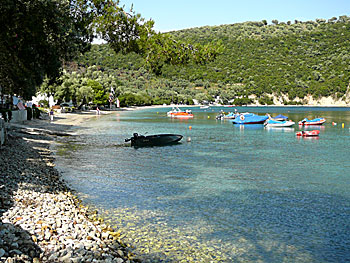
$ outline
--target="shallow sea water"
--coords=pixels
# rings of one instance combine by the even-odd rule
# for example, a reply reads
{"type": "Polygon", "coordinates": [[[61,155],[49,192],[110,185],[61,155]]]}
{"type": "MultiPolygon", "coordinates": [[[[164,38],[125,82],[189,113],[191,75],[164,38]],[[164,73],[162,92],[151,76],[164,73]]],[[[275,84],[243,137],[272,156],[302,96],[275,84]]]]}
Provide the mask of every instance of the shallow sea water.
{"type": "Polygon", "coordinates": [[[240,112],[248,111],[263,115],[269,112],[273,117],[281,113],[296,122],[304,118],[326,117],[327,121],[325,125],[306,129],[320,129],[320,138],[296,138],[295,133],[300,127],[267,129],[262,125],[234,125],[229,121],[218,121],[214,118],[222,108],[226,112],[234,108],[212,107],[206,110],[193,107],[194,119],[184,120],[167,118],[166,113],[170,108],[150,109],[128,112],[118,112],[104,116],[97,116],[77,130],[78,136],[63,139],[55,148],[57,166],[70,186],[76,190],[85,203],[99,209],[109,223],[121,230],[126,241],[135,246],[134,253],[154,262],[341,262],[350,261],[350,119],[350,108],[271,107],[237,107],[240,112]],[[151,134],[160,133],[177,133],[185,136],[180,144],[162,147],[134,148],[124,143],[124,139],[130,137],[134,132],[151,134]]]}

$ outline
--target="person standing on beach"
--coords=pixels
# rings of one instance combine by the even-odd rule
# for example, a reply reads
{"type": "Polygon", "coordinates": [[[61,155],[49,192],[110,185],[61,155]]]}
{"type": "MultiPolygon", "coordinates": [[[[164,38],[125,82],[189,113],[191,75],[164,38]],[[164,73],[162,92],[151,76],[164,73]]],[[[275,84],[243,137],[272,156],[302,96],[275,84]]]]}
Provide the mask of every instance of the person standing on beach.
{"type": "Polygon", "coordinates": [[[52,122],[54,117],[54,112],[52,108],[51,109],[49,113],[50,119],[52,122]]]}
{"type": "Polygon", "coordinates": [[[96,111],[97,115],[100,115],[100,111],[98,107],[97,106],[96,111]]]}

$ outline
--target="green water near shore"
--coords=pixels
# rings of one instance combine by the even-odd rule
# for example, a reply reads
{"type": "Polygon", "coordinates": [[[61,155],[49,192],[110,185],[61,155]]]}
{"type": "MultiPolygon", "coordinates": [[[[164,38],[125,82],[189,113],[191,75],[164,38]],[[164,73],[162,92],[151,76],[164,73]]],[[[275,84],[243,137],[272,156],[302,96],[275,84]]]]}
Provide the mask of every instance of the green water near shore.
{"type": "Polygon", "coordinates": [[[215,117],[221,109],[228,111],[228,108],[193,109],[195,117],[189,120],[177,120],[166,118],[166,109],[150,109],[131,112],[118,112],[112,115],[99,117],[85,124],[85,129],[78,130],[79,136],[67,139],[58,148],[57,165],[70,185],[80,193],[86,203],[90,203],[99,208],[109,222],[119,228],[129,242],[135,246],[135,253],[146,256],[154,262],[234,262],[338,262],[350,260],[350,201],[349,147],[350,143],[350,112],[348,108],[258,107],[237,109],[262,114],[269,113],[274,116],[280,113],[297,122],[304,118],[326,117],[327,122],[324,126],[315,128],[321,131],[319,138],[296,138],[295,133],[300,127],[280,129],[267,129],[260,125],[236,126],[228,121],[216,121],[215,117]],[[146,133],[177,133],[185,135],[180,145],[134,149],[123,144],[124,139],[130,137],[133,132],[146,133]],[[185,141],[190,136],[191,142],[185,141]]]}

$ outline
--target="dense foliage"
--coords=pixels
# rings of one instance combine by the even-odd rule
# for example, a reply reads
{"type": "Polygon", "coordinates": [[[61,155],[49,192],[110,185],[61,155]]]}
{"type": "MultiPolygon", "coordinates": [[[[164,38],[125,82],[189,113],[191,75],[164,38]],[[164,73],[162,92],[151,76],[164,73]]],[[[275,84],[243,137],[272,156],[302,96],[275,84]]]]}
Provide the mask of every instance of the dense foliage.
{"type": "Polygon", "coordinates": [[[176,40],[169,35],[157,33],[152,29],[154,24],[153,20],[145,21],[140,14],[135,14],[132,10],[128,13],[119,5],[119,0],[1,0],[0,5],[0,23],[2,27],[0,34],[0,93],[16,94],[28,98],[35,94],[36,88],[47,78],[47,88],[56,81],[61,72],[63,62],[70,62],[79,54],[87,51],[94,37],[98,36],[102,39],[106,40],[109,45],[116,53],[120,52],[125,53],[135,52],[143,57],[145,66],[151,71],[160,75],[165,64],[178,65],[187,64],[191,62],[198,64],[214,60],[220,51],[220,45],[207,43],[203,45],[192,45],[183,41],[176,40]]]}
{"type": "Polygon", "coordinates": [[[121,106],[167,104],[173,102],[178,103],[193,104],[193,100],[197,95],[202,95],[202,93],[196,90],[189,81],[172,81],[155,77],[152,73],[142,68],[138,70],[126,70],[120,69],[116,70],[106,69],[96,66],[92,66],[85,68],[80,68],[77,71],[77,65],[71,64],[59,79],[57,84],[50,85],[46,80],[41,87],[41,93],[53,94],[58,103],[67,102],[71,101],[78,106],[85,104],[102,105],[109,105],[110,102],[114,103],[118,97],[121,106]]]}
{"type": "Polygon", "coordinates": [[[287,94],[291,100],[297,97],[302,98],[310,93],[315,97],[332,95],[339,97],[344,95],[349,84],[350,74],[350,19],[344,15],[338,19],[334,18],[327,21],[320,19],[315,21],[288,23],[279,23],[275,20],[273,25],[267,25],[263,22],[252,22],[209,28],[200,28],[187,31],[173,32],[178,38],[202,42],[206,39],[211,40],[215,38],[225,41],[225,51],[215,62],[203,67],[194,66],[180,72],[170,67],[165,71],[164,76],[184,76],[188,79],[199,79],[229,84],[242,83],[246,93],[261,96],[272,93],[281,94],[287,94]]]}
{"type": "Polygon", "coordinates": [[[166,101],[171,98],[171,102],[186,101],[186,99],[176,99],[185,94],[187,99],[194,99],[210,101],[219,96],[224,103],[234,100],[236,104],[243,104],[250,103],[249,95],[256,94],[256,101],[262,104],[273,104],[270,94],[280,96],[284,104],[302,103],[301,99],[308,95],[312,95],[315,99],[326,96],[331,96],[341,99],[348,89],[350,76],[350,18],[346,16],[327,20],[321,19],[304,22],[298,21],[282,23],[275,20],[269,25],[267,21],[243,23],[210,27],[203,27],[177,31],[169,33],[175,38],[203,45],[213,42],[221,42],[224,47],[223,52],[215,61],[203,65],[194,63],[187,66],[177,67],[169,65],[163,66],[161,76],[157,77],[148,74],[145,79],[143,58],[134,53],[126,55],[116,54],[105,45],[94,45],[91,51],[77,61],[79,67],[87,68],[96,65],[102,71],[113,72],[122,83],[120,90],[121,94],[137,94],[142,91],[153,99],[160,98],[166,101]],[[125,81],[125,76],[129,70],[129,79],[125,81]]]}
{"type": "Polygon", "coordinates": [[[35,92],[36,87],[41,84],[44,77],[46,76],[51,79],[55,78],[59,75],[62,62],[62,60],[70,60],[79,52],[87,49],[92,38],[92,34],[88,27],[89,22],[82,12],[77,12],[74,5],[68,1],[48,0],[38,0],[34,1],[26,0],[2,0],[0,3],[0,23],[2,27],[0,34],[0,85],[5,93],[11,94],[16,93],[30,99],[35,92]]]}

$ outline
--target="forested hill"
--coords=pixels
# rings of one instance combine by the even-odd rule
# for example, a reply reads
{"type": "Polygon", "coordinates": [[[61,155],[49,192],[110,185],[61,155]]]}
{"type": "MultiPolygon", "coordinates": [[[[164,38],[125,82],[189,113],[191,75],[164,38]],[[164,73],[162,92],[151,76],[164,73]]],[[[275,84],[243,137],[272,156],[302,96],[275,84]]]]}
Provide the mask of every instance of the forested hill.
{"type": "MultiPolygon", "coordinates": [[[[170,32],[176,39],[189,40],[195,43],[205,44],[211,41],[220,41],[224,47],[224,51],[215,61],[205,65],[191,65],[184,67],[164,66],[161,77],[172,81],[183,80],[191,82],[195,86],[202,87],[202,91],[213,97],[218,95],[226,100],[237,99],[255,94],[262,104],[271,103],[268,94],[274,94],[278,96],[286,95],[288,99],[283,103],[295,103],[295,98],[301,99],[311,94],[314,98],[332,96],[340,99],[346,92],[349,85],[350,75],[350,17],[342,16],[337,18],[303,22],[297,21],[282,23],[275,20],[270,24],[265,21],[240,23],[236,24],[196,28],[178,31],[170,32]]],[[[142,60],[135,55],[115,55],[104,46],[94,47],[91,52],[83,57],[79,62],[82,65],[98,65],[105,69],[115,69],[120,68],[137,70],[142,67],[142,60]]]]}

